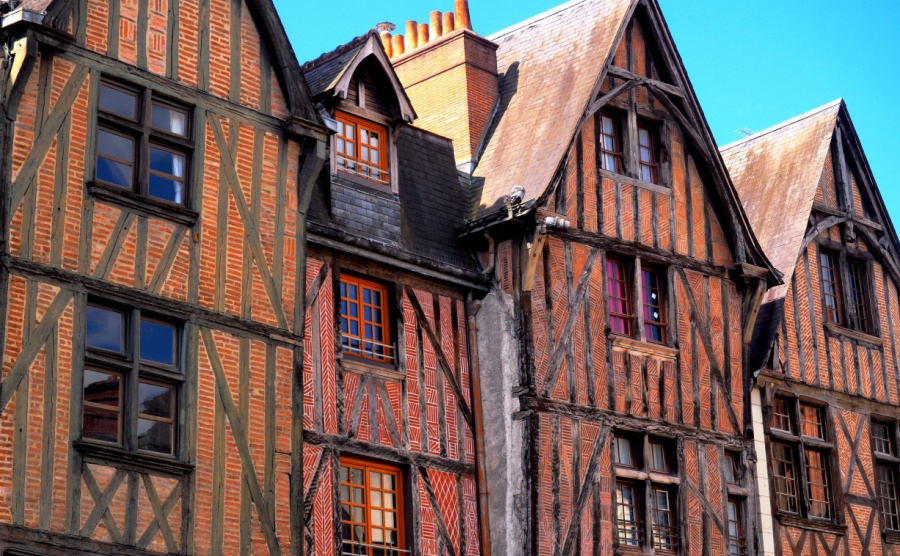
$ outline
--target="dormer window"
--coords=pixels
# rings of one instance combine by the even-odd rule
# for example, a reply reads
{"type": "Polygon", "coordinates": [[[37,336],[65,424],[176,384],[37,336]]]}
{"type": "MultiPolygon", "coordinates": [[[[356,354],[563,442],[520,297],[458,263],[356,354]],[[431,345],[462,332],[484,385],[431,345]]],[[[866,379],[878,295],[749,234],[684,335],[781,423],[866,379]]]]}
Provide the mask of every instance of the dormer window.
{"type": "Polygon", "coordinates": [[[621,135],[619,121],[615,116],[610,113],[604,112],[601,115],[601,126],[600,135],[601,143],[600,147],[601,153],[601,165],[603,169],[616,173],[622,173],[623,169],[623,157],[621,143],[621,135]]]}
{"type": "Polygon", "coordinates": [[[336,112],[337,128],[335,148],[337,170],[379,185],[389,186],[389,162],[387,136],[387,130],[384,126],[341,112],[336,112]]]}

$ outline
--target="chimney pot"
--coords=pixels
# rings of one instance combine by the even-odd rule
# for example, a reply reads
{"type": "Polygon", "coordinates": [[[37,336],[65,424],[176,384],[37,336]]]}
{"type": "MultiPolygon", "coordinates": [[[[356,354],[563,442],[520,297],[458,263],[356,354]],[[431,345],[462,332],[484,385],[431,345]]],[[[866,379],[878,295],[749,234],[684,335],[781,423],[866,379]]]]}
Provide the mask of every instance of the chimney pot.
{"type": "Polygon", "coordinates": [[[398,34],[393,36],[393,46],[392,51],[393,57],[402,56],[404,53],[404,38],[402,34],[398,34]]]}
{"type": "Polygon", "coordinates": [[[413,20],[406,21],[406,45],[410,51],[415,50],[418,45],[418,35],[417,22],[413,20]]]}
{"type": "Polygon", "coordinates": [[[443,32],[446,34],[451,33],[455,28],[455,20],[454,13],[450,12],[445,12],[443,15],[443,32]]]}
{"type": "Polygon", "coordinates": [[[419,47],[423,46],[429,42],[429,33],[430,35],[429,26],[427,23],[422,23],[418,25],[418,45],[419,47]]]}
{"type": "Polygon", "coordinates": [[[389,33],[393,32],[397,28],[394,24],[386,21],[376,24],[375,28],[378,32],[382,34],[386,32],[389,33]]]}
{"type": "Polygon", "coordinates": [[[393,57],[392,38],[391,32],[383,31],[380,36],[382,40],[383,46],[389,59],[393,57]]]}
{"type": "Polygon", "coordinates": [[[443,35],[442,20],[442,15],[440,11],[432,11],[430,15],[430,25],[432,32],[432,40],[440,37],[443,35]]]}
{"type": "Polygon", "coordinates": [[[469,11],[469,4],[468,0],[455,0],[454,10],[456,22],[455,28],[456,30],[463,29],[473,30],[469,11]]]}

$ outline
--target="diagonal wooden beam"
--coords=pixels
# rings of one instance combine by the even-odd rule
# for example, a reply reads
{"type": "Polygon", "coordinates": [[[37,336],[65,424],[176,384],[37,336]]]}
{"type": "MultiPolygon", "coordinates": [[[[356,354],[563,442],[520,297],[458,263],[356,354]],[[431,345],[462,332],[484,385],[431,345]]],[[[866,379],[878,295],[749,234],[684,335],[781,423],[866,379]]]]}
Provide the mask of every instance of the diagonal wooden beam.
{"type": "Polygon", "coordinates": [[[697,498],[706,514],[711,517],[715,525],[719,530],[722,536],[726,537],[726,529],[724,524],[715,511],[708,499],[702,495],[698,487],[690,477],[684,477],[685,483],[690,491],[697,498]]]}
{"type": "Polygon", "coordinates": [[[34,330],[20,353],[18,358],[8,373],[6,380],[0,382],[0,414],[2,414],[17,388],[37,355],[43,347],[53,329],[57,324],[61,315],[72,299],[73,293],[69,290],[61,289],[45,313],[41,322],[34,330]]]}
{"type": "Polygon", "coordinates": [[[12,217],[32,183],[37,171],[42,163],[81,89],[88,72],[87,66],[81,65],[75,69],[63,88],[64,93],[58,100],[52,112],[45,121],[37,137],[34,141],[32,149],[20,169],[10,194],[9,217],[12,217]]]}
{"type": "Polygon", "coordinates": [[[848,465],[847,476],[842,491],[845,495],[850,493],[853,479],[856,468],[859,468],[862,479],[869,495],[872,499],[876,499],[876,493],[864,469],[862,469],[858,454],[859,448],[864,430],[864,422],[861,418],[857,425],[856,435],[852,435],[841,411],[836,411],[840,428],[846,437],[847,441],[851,443],[850,458],[848,465]]]}
{"type": "Polygon", "coordinates": [[[471,431],[475,433],[475,423],[473,413],[469,408],[459,383],[443,351],[441,343],[439,339],[429,324],[426,316],[416,296],[415,292],[410,286],[406,286],[405,290],[416,314],[418,324],[425,333],[434,350],[437,357],[438,363],[452,389],[459,408],[471,431]]]}
{"type": "Polygon", "coordinates": [[[173,266],[184,240],[185,227],[179,225],[175,229],[166,246],[149,284],[149,290],[154,293],[160,292],[173,266]]]}
{"type": "Polygon", "coordinates": [[[591,104],[588,109],[584,119],[586,120],[591,117],[612,100],[634,88],[641,84],[639,81],[627,80],[615,87],[591,104]]]}
{"type": "Polygon", "coordinates": [[[319,457],[313,477],[311,481],[310,486],[304,497],[304,505],[303,509],[304,521],[308,522],[312,516],[314,500],[323,477],[326,465],[329,459],[324,456],[328,450],[324,449],[319,452],[319,457]]]}
{"type": "Polygon", "coordinates": [[[329,265],[322,265],[311,285],[309,286],[307,295],[305,301],[305,308],[308,310],[315,304],[321,289],[329,274],[329,265]]]}
{"type": "Polygon", "coordinates": [[[720,392],[725,399],[728,418],[735,432],[740,434],[742,430],[734,410],[732,394],[730,389],[725,383],[721,368],[715,354],[711,333],[711,328],[708,316],[704,318],[701,313],[686,273],[682,267],[677,269],[689,301],[692,319],[703,344],[713,379],[717,381],[720,387],[720,392]]]}
{"type": "Polygon", "coordinates": [[[267,263],[257,227],[246,200],[236,170],[235,163],[227,144],[219,117],[213,113],[209,119],[216,139],[223,169],[230,189],[245,229],[244,237],[247,242],[260,274],[261,280],[269,298],[279,326],[284,329],[288,328],[286,318],[278,289],[267,263]]]}
{"type": "Polygon", "coordinates": [[[811,242],[823,232],[850,219],[850,217],[845,215],[843,216],[834,215],[824,219],[815,224],[806,234],[798,252],[802,253],[811,242]]]}
{"type": "Polygon", "coordinates": [[[211,330],[207,328],[200,328],[209,361],[214,372],[219,402],[227,417],[241,461],[243,470],[243,479],[249,489],[252,501],[256,507],[262,531],[270,554],[280,556],[281,549],[277,535],[273,515],[263,494],[249,447],[249,442],[243,422],[235,406],[227,381],[224,368],[218,353],[211,330]]]}
{"type": "Polygon", "coordinates": [[[444,541],[445,547],[450,556],[456,556],[456,552],[453,545],[446,523],[439,505],[431,482],[427,471],[424,467],[419,469],[428,498],[433,510],[439,533],[444,541]]]}
{"type": "Polygon", "coordinates": [[[542,397],[549,397],[557,381],[561,365],[573,336],[573,330],[582,306],[588,294],[590,279],[595,264],[600,255],[600,250],[592,247],[586,262],[573,298],[569,300],[568,315],[560,334],[558,342],[551,356],[549,364],[549,373],[542,391],[542,397]]]}
{"type": "Polygon", "coordinates": [[[382,407],[391,437],[395,447],[402,448],[402,443],[392,407],[386,388],[385,381],[374,379],[377,386],[380,403],[382,407]]]}
{"type": "Polygon", "coordinates": [[[560,556],[567,556],[574,554],[574,550],[581,524],[580,517],[583,512],[589,497],[594,491],[593,487],[596,482],[600,456],[601,456],[611,428],[607,425],[600,430],[590,457],[583,481],[580,487],[572,513],[573,518],[569,523],[562,551],[560,556]]]}
{"type": "Polygon", "coordinates": [[[147,547],[154,537],[157,529],[161,532],[168,552],[173,553],[177,553],[179,548],[168,522],[168,517],[178,498],[176,495],[180,496],[180,483],[178,483],[164,505],[160,502],[158,493],[149,476],[144,473],[140,474],[149,501],[154,512],[154,518],[138,542],[138,546],[143,547],[147,547]],[[169,506],[168,511],[165,506],[169,506]]]}
{"type": "MultiPolygon", "coordinates": [[[[111,234],[107,245],[99,261],[94,273],[95,278],[106,279],[111,271],[135,218],[134,213],[129,210],[123,210],[120,215],[114,228],[111,234]]],[[[93,223],[89,223],[86,225],[93,225],[93,223]]]]}
{"type": "Polygon", "coordinates": [[[351,411],[351,417],[348,429],[348,436],[352,438],[356,437],[362,414],[361,410],[363,401],[366,399],[366,390],[368,386],[368,377],[365,375],[359,375],[359,381],[356,388],[354,402],[351,411]]]}
{"type": "Polygon", "coordinates": [[[82,537],[91,537],[102,518],[110,536],[114,542],[122,543],[122,536],[109,509],[109,505],[126,477],[127,472],[119,468],[108,484],[106,489],[102,491],[88,468],[85,465],[82,469],[82,476],[89,491],[95,503],[95,507],[79,533],[82,537]]]}
{"type": "Polygon", "coordinates": [[[669,95],[679,98],[685,98],[685,93],[681,88],[664,82],[657,79],[648,78],[619,67],[611,65],[608,69],[608,75],[627,80],[636,82],[640,84],[652,86],[664,92],[669,95]]]}

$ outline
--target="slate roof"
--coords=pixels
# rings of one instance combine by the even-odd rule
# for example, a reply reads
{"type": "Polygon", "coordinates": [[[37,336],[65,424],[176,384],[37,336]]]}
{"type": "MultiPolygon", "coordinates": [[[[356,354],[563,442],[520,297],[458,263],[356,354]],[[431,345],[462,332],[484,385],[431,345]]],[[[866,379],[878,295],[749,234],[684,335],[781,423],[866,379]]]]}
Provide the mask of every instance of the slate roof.
{"type": "Polygon", "coordinates": [[[29,10],[41,13],[45,11],[54,0],[23,0],[19,3],[18,7],[23,7],[29,10]]]}
{"type": "Polygon", "coordinates": [[[474,182],[480,190],[475,192],[475,216],[483,216],[489,209],[499,207],[514,185],[525,187],[525,202],[539,198],[548,187],[567,149],[608,58],[613,57],[617,34],[631,10],[633,0],[575,0],[487,38],[498,44],[499,108],[488,132],[484,149],[474,173],[474,182]]]}
{"type": "Polygon", "coordinates": [[[376,31],[370,31],[365,34],[357,37],[333,50],[322,55],[315,59],[305,63],[301,66],[301,70],[306,80],[311,96],[315,98],[333,88],[341,78],[345,70],[349,67],[356,55],[366,43],[369,38],[376,31]]]}
{"type": "Polygon", "coordinates": [[[755,233],[770,261],[784,276],[784,283],[768,290],[764,298],[751,345],[753,371],[759,369],[768,353],[781,322],[783,305],[796,266],[810,213],[843,101],[838,100],[745,139],[720,148],[722,155],[755,233]]]}
{"type": "Polygon", "coordinates": [[[450,140],[420,129],[403,125],[397,140],[399,198],[345,182],[340,176],[328,183],[327,169],[313,197],[310,209],[310,232],[322,234],[392,256],[398,253],[407,259],[420,264],[438,263],[454,267],[469,277],[475,277],[477,266],[474,260],[462,247],[457,237],[457,229],[465,223],[468,193],[456,168],[453,147],[450,140]]]}

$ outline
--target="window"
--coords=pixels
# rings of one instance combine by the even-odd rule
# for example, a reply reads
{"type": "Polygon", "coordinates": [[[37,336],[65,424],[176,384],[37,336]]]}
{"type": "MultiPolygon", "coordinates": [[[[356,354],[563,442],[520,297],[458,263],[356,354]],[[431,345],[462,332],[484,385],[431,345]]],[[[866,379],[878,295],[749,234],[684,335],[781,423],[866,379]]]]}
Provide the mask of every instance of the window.
{"type": "Polygon", "coordinates": [[[180,361],[180,346],[181,328],[178,324],[146,314],[139,310],[89,303],[85,319],[86,344],[83,395],[82,435],[84,440],[115,445],[129,452],[149,452],[175,457],[177,448],[176,421],[179,387],[183,380],[180,361]]]}
{"type": "Polygon", "coordinates": [[[340,285],[340,301],[343,353],[369,360],[392,365],[394,361],[394,349],[391,343],[388,303],[388,291],[386,286],[365,279],[342,275],[340,285]]]}
{"type": "Polygon", "coordinates": [[[729,452],[725,452],[724,469],[723,467],[726,483],[735,485],[739,485],[743,478],[741,469],[739,465],[740,459],[740,454],[729,452]]]}
{"type": "Polygon", "coordinates": [[[632,320],[628,282],[625,266],[620,262],[613,260],[607,260],[607,275],[610,321],[610,328],[612,332],[632,337],[632,320]]]}
{"type": "Polygon", "coordinates": [[[878,421],[873,420],[871,425],[872,447],[874,457],[875,471],[877,485],[876,490],[879,500],[883,522],[883,529],[890,531],[900,531],[900,508],[898,508],[898,473],[900,473],[900,458],[898,458],[896,437],[897,427],[896,422],[878,421]]]}
{"type": "Polygon", "coordinates": [[[187,204],[188,182],[187,170],[193,146],[190,125],[191,112],[188,108],[174,102],[156,97],[150,90],[140,90],[104,80],[100,85],[96,153],[96,181],[102,184],[121,188],[146,197],[180,205],[187,204]]]}
{"type": "Polygon", "coordinates": [[[391,556],[406,552],[404,539],[401,483],[403,474],[397,467],[341,458],[340,465],[340,487],[343,555],[391,556]]]}
{"type": "Polygon", "coordinates": [[[678,549],[675,502],[678,480],[675,476],[672,441],[665,439],[618,433],[613,438],[613,458],[616,465],[616,526],[617,538],[620,548],[644,549],[644,523],[649,524],[649,543],[658,552],[674,552],[678,549]],[[660,474],[671,475],[664,478],[660,474]]]}
{"type": "Polygon", "coordinates": [[[727,501],[727,524],[729,539],[729,543],[728,556],[745,556],[747,553],[746,538],[744,534],[742,511],[742,501],[733,497],[729,497],[727,501]]]}
{"type": "Polygon", "coordinates": [[[387,131],[385,127],[338,111],[336,117],[338,124],[338,130],[336,134],[336,164],[338,170],[378,184],[389,185],[389,159],[387,137],[387,131]]]}
{"type": "Polygon", "coordinates": [[[663,279],[658,271],[651,269],[642,269],[642,276],[644,331],[646,340],[655,343],[666,343],[666,324],[664,314],[662,290],[663,279]]]}
{"type": "Polygon", "coordinates": [[[600,137],[601,167],[606,170],[616,173],[623,173],[623,161],[622,146],[619,119],[609,113],[603,112],[600,119],[600,137]]]}
{"type": "Polygon", "coordinates": [[[845,251],[834,251],[820,247],[819,256],[823,309],[823,314],[825,322],[847,327],[864,334],[874,334],[870,295],[870,275],[867,262],[847,255],[845,251]]]}
{"type": "Polygon", "coordinates": [[[828,438],[825,418],[826,413],[823,407],[782,397],[776,397],[773,406],[772,424],[770,429],[773,473],[778,510],[801,515],[808,518],[831,520],[835,518],[833,510],[833,490],[830,473],[833,445],[828,438]],[[800,490],[798,478],[802,472],[805,479],[805,490],[800,490]]]}
{"type": "Polygon", "coordinates": [[[639,178],[644,181],[655,184],[658,183],[658,163],[657,142],[656,133],[646,123],[639,123],[638,129],[639,173],[639,178]]]}

